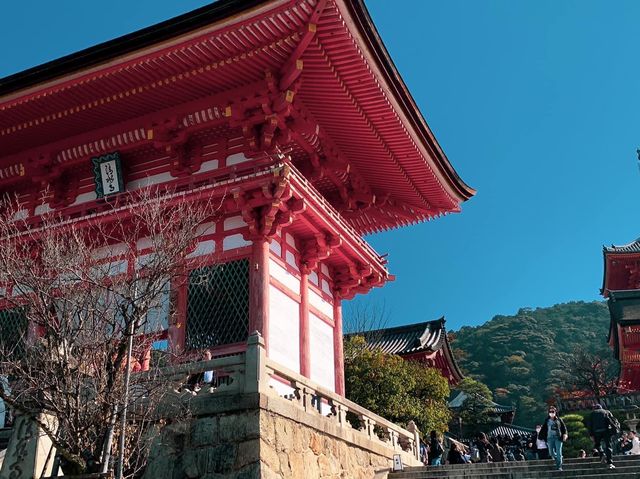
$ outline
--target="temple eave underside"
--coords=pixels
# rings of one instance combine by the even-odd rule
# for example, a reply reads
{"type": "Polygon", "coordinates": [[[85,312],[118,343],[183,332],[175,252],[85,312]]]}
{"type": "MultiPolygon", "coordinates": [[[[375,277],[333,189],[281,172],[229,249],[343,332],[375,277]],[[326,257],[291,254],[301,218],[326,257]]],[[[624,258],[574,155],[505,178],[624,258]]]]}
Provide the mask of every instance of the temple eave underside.
{"type": "Polygon", "coordinates": [[[306,0],[272,3],[238,18],[236,22],[214,25],[159,45],[17,94],[9,94],[0,100],[0,149],[5,155],[0,161],[0,190],[18,189],[35,194],[45,184],[56,194],[59,179],[64,177],[68,192],[57,193],[56,203],[67,207],[75,202],[73,185],[89,176],[87,159],[116,150],[132,164],[169,161],[171,177],[179,179],[197,173],[208,159],[234,148],[248,157],[273,163],[284,155],[360,235],[423,221],[459,209],[459,204],[474,193],[459,193],[465,186],[450,179],[456,174],[433,143],[420,141],[380,82],[380,77],[366,60],[361,41],[345,20],[342,2],[306,0]]]}

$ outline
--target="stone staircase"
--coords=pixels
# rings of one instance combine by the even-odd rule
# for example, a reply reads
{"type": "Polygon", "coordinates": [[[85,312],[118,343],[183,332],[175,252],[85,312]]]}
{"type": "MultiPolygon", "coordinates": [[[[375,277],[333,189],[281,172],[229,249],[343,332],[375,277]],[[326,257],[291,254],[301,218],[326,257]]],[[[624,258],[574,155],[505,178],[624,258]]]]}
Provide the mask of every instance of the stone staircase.
{"type": "Polygon", "coordinates": [[[640,478],[640,456],[617,456],[613,458],[616,469],[608,469],[608,465],[600,463],[599,458],[572,459],[565,459],[562,472],[555,470],[555,463],[551,460],[472,464],[456,465],[449,465],[438,467],[408,467],[402,472],[389,473],[388,479],[436,479],[440,478],[459,479],[467,478],[476,479],[530,479],[553,478],[575,478],[596,479],[619,478],[623,479],[640,478]]]}

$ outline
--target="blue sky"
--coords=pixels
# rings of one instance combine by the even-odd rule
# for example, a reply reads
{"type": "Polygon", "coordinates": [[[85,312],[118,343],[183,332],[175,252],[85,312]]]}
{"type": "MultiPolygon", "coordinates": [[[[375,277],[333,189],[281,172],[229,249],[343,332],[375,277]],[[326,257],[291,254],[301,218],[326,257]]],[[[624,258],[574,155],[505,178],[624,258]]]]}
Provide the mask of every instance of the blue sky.
{"type": "MultiPolygon", "coordinates": [[[[625,244],[640,235],[638,204],[640,180],[635,151],[640,142],[640,109],[638,52],[640,1],[541,0],[529,1],[496,0],[402,1],[370,0],[366,3],[395,63],[447,155],[464,180],[479,191],[463,208],[463,213],[368,238],[380,253],[389,252],[390,268],[398,280],[360,300],[386,309],[391,325],[447,316],[449,329],[482,323],[496,314],[513,314],[520,307],[546,306],[565,301],[597,299],[602,277],[602,244],[625,244]]],[[[49,2],[29,0],[3,4],[4,25],[0,33],[0,77],[163,20],[208,3],[200,1],[114,0],[107,2],[49,2]]]]}

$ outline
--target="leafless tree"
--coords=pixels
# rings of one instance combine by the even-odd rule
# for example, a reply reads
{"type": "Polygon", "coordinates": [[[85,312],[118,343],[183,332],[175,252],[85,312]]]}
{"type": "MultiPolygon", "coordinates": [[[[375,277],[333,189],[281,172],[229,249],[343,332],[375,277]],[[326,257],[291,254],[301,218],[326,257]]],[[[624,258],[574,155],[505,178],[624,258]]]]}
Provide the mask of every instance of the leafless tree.
{"type": "Polygon", "coordinates": [[[117,449],[113,437],[121,434],[118,416],[128,409],[126,428],[127,447],[123,456],[125,477],[135,475],[145,463],[145,436],[158,423],[157,409],[172,388],[150,374],[129,374],[130,382],[125,392],[126,373],[147,368],[153,343],[158,339],[157,333],[166,329],[172,312],[170,290],[186,280],[184,265],[197,240],[215,216],[218,208],[211,200],[189,200],[183,193],[148,191],[120,195],[102,217],[99,213],[81,221],[74,221],[53,213],[44,214],[39,224],[31,223],[19,201],[7,198],[0,206],[0,320],[0,376],[8,379],[10,389],[0,388],[0,396],[16,413],[32,418],[52,441],[63,460],[65,473],[74,474],[102,470],[117,449]],[[130,337],[133,353],[130,359],[128,354],[130,337]]]}
{"type": "Polygon", "coordinates": [[[618,386],[617,379],[617,365],[610,354],[603,354],[593,353],[579,347],[575,349],[569,359],[569,363],[566,369],[566,378],[567,384],[578,390],[588,391],[593,394],[598,401],[604,396],[615,393],[618,386]]]}

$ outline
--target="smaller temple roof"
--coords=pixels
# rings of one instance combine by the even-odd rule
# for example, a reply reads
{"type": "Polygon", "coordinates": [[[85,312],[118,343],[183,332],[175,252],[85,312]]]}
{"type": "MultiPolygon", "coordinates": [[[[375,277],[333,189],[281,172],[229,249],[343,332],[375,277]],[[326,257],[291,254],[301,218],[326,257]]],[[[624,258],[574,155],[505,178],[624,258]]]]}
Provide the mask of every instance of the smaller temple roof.
{"type": "MultiPolygon", "coordinates": [[[[455,409],[459,408],[463,405],[466,400],[468,396],[466,393],[461,391],[454,398],[450,400],[448,405],[451,409],[455,409]]],[[[515,412],[515,408],[513,406],[509,406],[501,405],[492,401],[491,402],[491,412],[495,414],[503,414],[511,412],[515,412]]]]}
{"type": "Polygon", "coordinates": [[[501,436],[505,436],[511,439],[517,434],[521,437],[524,436],[531,435],[535,430],[515,425],[507,424],[501,424],[501,425],[492,430],[488,435],[491,437],[501,436]]]}
{"type": "Polygon", "coordinates": [[[437,320],[405,325],[396,327],[373,330],[349,334],[348,336],[362,335],[371,349],[378,349],[385,353],[402,355],[426,351],[430,352],[434,352],[440,349],[446,339],[445,321],[444,317],[437,320]]]}
{"type": "Polygon", "coordinates": [[[635,253],[640,253],[640,238],[638,238],[632,242],[625,245],[618,246],[612,245],[609,247],[603,245],[603,252],[606,254],[613,254],[620,253],[618,254],[635,253]]]}

